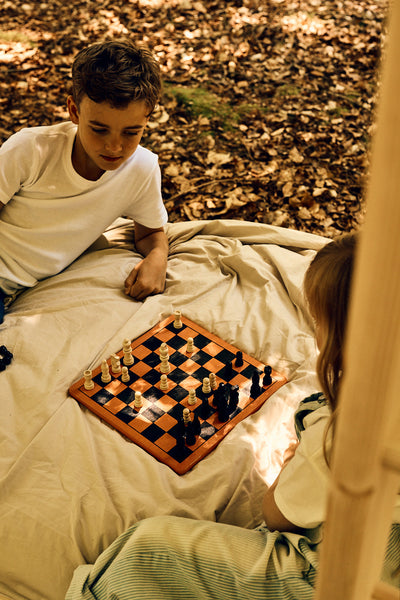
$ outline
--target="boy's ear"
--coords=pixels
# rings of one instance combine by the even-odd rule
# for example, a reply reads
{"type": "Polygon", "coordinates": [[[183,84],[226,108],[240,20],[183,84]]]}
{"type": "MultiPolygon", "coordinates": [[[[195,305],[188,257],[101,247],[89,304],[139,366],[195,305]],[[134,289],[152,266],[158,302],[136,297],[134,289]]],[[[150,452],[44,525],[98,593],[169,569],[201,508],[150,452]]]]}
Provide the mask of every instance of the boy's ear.
{"type": "Polygon", "coordinates": [[[72,95],[71,95],[67,97],[67,106],[71,121],[75,124],[79,124],[79,112],[78,107],[72,95]]]}

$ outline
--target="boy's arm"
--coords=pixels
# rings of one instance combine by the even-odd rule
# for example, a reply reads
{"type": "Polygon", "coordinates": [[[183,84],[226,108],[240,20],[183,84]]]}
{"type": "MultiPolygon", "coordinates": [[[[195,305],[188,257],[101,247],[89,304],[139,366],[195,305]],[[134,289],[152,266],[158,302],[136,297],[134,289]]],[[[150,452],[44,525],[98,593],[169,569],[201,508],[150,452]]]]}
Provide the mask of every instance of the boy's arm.
{"type": "Polygon", "coordinates": [[[163,228],[151,229],[135,222],[135,247],[144,257],[133,269],[125,281],[125,293],[136,300],[144,300],[147,296],[157,294],[164,291],[167,265],[168,249],[168,240],[163,228]]]}

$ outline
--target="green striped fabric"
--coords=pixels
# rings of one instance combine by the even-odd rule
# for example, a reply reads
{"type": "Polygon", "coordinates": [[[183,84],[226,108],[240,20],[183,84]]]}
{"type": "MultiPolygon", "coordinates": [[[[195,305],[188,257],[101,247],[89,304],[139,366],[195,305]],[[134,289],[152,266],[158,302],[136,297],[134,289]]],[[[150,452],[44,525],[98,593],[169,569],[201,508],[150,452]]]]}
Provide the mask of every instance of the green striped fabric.
{"type": "MultiPolygon", "coordinates": [[[[316,576],[318,542],[320,538],[319,528],[309,533],[315,542],[308,537],[289,533],[271,532],[262,527],[252,530],[219,523],[192,520],[179,517],[162,516],[143,520],[130,528],[102,553],[94,565],[77,567],[65,600],[279,600],[312,600],[316,576]]],[[[400,575],[393,576],[393,571],[400,563],[400,525],[394,524],[391,531],[383,576],[385,580],[400,587],[400,575]]]]}
{"type": "Polygon", "coordinates": [[[315,578],[316,546],[306,537],[269,531],[265,528],[249,530],[225,524],[175,517],[164,516],[146,519],[133,526],[118,538],[99,558],[93,566],[88,565],[77,568],[65,600],[91,599],[190,600],[228,599],[233,600],[297,599],[311,600],[315,578]]]}

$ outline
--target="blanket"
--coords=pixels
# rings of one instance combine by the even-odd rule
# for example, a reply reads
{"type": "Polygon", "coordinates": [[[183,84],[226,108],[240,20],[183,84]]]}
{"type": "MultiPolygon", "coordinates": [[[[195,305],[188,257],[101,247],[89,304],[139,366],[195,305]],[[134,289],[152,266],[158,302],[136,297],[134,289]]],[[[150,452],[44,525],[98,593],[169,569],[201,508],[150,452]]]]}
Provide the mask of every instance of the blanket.
{"type": "Polygon", "coordinates": [[[315,374],[316,348],[312,324],[302,292],[303,275],[315,252],[329,240],[318,236],[262,224],[228,220],[175,223],[167,226],[170,249],[165,293],[137,302],[123,294],[123,281],[140,258],[132,244],[133,224],[120,218],[96,244],[61,273],[24,292],[14,301],[0,329],[0,342],[15,354],[12,364],[0,374],[0,535],[0,599],[62,600],[77,565],[92,563],[126,528],[146,517],[166,514],[233,524],[249,529],[262,523],[261,503],[264,492],[279,472],[284,450],[294,437],[293,414],[301,399],[318,390],[315,374]],[[177,309],[206,329],[284,374],[288,380],[258,411],[238,424],[208,456],[184,475],[178,475],[91,413],[68,394],[68,388],[89,368],[93,368],[121,348],[123,338],[135,339],[177,309]]]}

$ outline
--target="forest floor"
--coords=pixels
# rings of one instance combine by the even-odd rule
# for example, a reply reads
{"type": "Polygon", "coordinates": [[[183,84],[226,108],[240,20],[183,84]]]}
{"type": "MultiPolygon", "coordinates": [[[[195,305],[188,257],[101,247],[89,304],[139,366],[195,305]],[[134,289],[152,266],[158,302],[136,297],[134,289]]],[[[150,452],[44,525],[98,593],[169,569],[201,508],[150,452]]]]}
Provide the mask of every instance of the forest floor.
{"type": "Polygon", "coordinates": [[[21,127],[51,124],[68,118],[65,99],[70,90],[70,69],[75,53],[88,43],[127,35],[151,48],[162,66],[164,95],[141,143],[158,154],[163,178],[163,194],[171,222],[204,219],[241,219],[293,228],[330,237],[358,228],[363,221],[370,146],[378,86],[379,61],[384,43],[387,8],[387,0],[124,0],[96,0],[42,1],[3,0],[0,18],[0,143],[21,127]]]}

